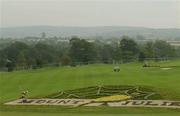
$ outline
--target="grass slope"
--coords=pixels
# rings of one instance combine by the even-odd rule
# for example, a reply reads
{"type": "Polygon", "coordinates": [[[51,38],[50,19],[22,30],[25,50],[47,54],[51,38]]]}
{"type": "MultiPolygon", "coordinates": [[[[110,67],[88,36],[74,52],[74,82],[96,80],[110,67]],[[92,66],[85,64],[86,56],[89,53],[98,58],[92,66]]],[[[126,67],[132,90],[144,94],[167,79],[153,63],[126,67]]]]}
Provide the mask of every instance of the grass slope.
{"type": "MultiPolygon", "coordinates": [[[[105,64],[96,64],[83,66],[73,67],[45,68],[36,70],[22,71],[11,72],[11,73],[0,72],[0,101],[1,103],[0,108],[2,115],[11,115],[11,111],[14,112],[14,111],[19,115],[18,113],[23,112],[28,115],[33,114],[33,112],[45,112],[50,113],[55,112],[67,113],[95,113],[100,114],[107,113],[112,114],[110,113],[119,114],[117,113],[126,114],[144,114],[143,116],[153,113],[168,113],[172,114],[180,112],[180,110],[176,109],[146,108],[105,108],[107,107],[97,108],[91,107],[87,108],[83,107],[77,108],[70,108],[58,106],[54,107],[55,106],[20,106],[16,107],[12,106],[5,106],[1,104],[5,102],[11,100],[16,99],[20,96],[20,92],[25,89],[29,91],[30,97],[38,96],[37,97],[43,96],[60,91],[100,85],[132,85],[149,86],[153,87],[152,89],[156,91],[162,95],[164,99],[175,100],[180,100],[180,68],[178,67],[167,70],[163,70],[159,68],[142,68],[142,63],[131,63],[125,64],[120,65],[121,71],[118,73],[113,72],[112,70],[114,66],[105,64]]],[[[172,66],[176,65],[180,66],[180,61],[167,61],[165,62],[158,62],[162,66],[172,66]]]]}

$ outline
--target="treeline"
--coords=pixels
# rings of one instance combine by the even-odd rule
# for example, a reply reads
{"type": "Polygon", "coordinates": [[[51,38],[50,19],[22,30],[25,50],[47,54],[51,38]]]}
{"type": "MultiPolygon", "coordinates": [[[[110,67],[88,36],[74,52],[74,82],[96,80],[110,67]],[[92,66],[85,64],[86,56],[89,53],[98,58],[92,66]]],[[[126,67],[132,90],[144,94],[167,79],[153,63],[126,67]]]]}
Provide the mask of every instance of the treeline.
{"type": "Polygon", "coordinates": [[[138,44],[131,38],[127,36],[123,36],[119,42],[104,43],[97,40],[93,42],[89,42],[84,39],[81,39],[77,37],[72,37],[69,43],[53,44],[49,44],[45,42],[39,42],[35,44],[28,44],[21,42],[15,42],[11,44],[0,50],[0,68],[9,70],[7,71],[12,71],[15,69],[34,69],[39,68],[50,65],[57,66],[62,66],[67,65],[74,66],[83,64],[98,63],[96,62],[105,63],[124,63],[133,61],[137,61],[152,60],[168,59],[180,56],[180,48],[176,48],[170,45],[166,42],[161,40],[157,40],[153,42],[148,42],[144,44],[138,44]]]}

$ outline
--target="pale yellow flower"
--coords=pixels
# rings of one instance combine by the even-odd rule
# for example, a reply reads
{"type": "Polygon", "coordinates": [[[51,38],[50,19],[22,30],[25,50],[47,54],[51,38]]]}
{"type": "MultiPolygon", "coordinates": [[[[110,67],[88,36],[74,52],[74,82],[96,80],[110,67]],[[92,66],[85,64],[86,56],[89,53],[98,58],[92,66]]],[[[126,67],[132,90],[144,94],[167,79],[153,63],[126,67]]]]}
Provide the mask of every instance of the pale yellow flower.
{"type": "Polygon", "coordinates": [[[126,100],[131,98],[131,96],[123,95],[111,95],[113,96],[108,96],[95,99],[94,101],[100,102],[103,101],[115,101],[126,100]]]}

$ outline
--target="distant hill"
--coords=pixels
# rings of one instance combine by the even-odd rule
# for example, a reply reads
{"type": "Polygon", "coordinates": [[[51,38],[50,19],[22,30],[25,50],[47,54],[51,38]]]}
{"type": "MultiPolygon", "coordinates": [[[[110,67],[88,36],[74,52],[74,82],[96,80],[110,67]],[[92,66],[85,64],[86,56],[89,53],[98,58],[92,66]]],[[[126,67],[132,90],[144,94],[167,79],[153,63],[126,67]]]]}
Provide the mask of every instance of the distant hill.
{"type": "Polygon", "coordinates": [[[40,36],[42,32],[44,32],[49,36],[53,37],[54,36],[60,36],[64,37],[77,36],[90,37],[101,36],[105,38],[114,37],[118,37],[118,38],[123,35],[127,35],[133,37],[137,37],[135,36],[140,35],[146,38],[147,39],[179,39],[180,41],[180,29],[170,28],[157,29],[141,27],[133,27],[117,26],[113,26],[95,27],[74,27],[56,26],[28,26],[24,27],[16,27],[0,28],[0,36],[3,37],[21,38],[29,36],[35,36],[39,37],[40,36]]]}

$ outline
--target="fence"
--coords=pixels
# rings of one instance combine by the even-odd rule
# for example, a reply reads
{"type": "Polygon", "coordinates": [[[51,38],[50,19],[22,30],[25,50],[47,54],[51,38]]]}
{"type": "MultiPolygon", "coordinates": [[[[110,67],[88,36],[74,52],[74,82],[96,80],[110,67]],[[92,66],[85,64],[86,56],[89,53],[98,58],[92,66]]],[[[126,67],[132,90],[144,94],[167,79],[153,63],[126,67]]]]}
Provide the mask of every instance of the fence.
{"type": "MultiPolygon", "coordinates": [[[[110,60],[96,61],[80,62],[72,62],[65,66],[67,66],[75,67],[78,66],[92,64],[115,64],[113,65],[128,63],[133,62],[137,62],[138,60],[138,58],[136,58],[132,60],[128,60],[124,62],[123,60],[110,60]]],[[[47,63],[45,64],[38,65],[22,66],[15,67],[12,69],[17,71],[20,70],[31,70],[47,67],[61,67],[65,65],[61,65],[61,63],[47,63]]],[[[162,61],[180,60],[180,57],[166,57],[164,58],[146,58],[145,57],[144,62],[149,61],[157,62],[162,61]]],[[[6,67],[0,67],[0,71],[7,72],[8,70],[8,68],[6,67]]]]}

